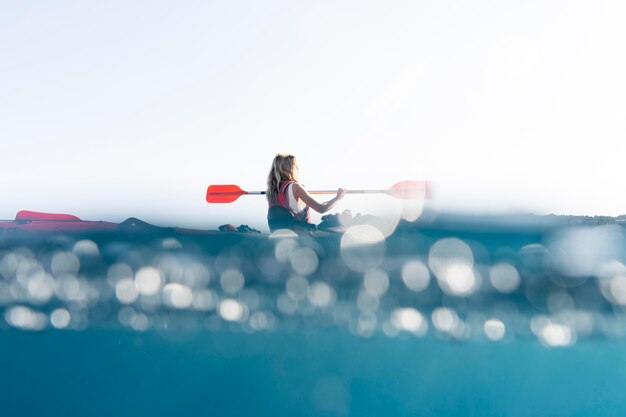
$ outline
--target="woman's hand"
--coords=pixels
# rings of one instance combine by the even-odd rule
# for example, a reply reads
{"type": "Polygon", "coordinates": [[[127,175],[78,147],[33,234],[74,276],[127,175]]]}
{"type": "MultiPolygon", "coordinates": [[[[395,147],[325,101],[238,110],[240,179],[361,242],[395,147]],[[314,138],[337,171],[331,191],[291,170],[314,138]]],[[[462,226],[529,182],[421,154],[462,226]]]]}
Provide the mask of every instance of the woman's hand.
{"type": "Polygon", "coordinates": [[[336,196],[337,200],[341,200],[344,196],[346,194],[346,190],[342,188],[340,188],[337,190],[337,194],[336,196]]]}

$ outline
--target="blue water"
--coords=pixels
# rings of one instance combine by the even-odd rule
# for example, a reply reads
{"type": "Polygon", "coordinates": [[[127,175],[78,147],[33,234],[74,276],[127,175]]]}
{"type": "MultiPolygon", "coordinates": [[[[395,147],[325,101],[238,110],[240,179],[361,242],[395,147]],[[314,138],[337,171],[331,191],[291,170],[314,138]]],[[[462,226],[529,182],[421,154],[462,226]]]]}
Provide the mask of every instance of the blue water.
{"type": "Polygon", "coordinates": [[[195,234],[171,229],[74,235],[5,233],[0,238],[0,411],[6,416],[117,415],[230,415],[315,416],[443,415],[550,416],[624,415],[626,409],[625,315],[626,295],[625,234],[618,219],[513,217],[501,218],[465,218],[448,216],[401,224],[389,237],[372,225],[352,225],[346,233],[308,236],[273,236],[234,234],[195,234]]]}
{"type": "Polygon", "coordinates": [[[618,416],[626,413],[626,363],[623,359],[624,342],[585,341],[567,349],[547,349],[528,340],[502,344],[478,343],[453,343],[437,340],[372,338],[364,339],[339,331],[276,333],[251,335],[227,332],[183,334],[134,333],[116,330],[89,330],[81,333],[52,331],[28,333],[11,330],[0,333],[0,362],[3,372],[0,384],[3,416],[117,415],[194,415],[203,416],[275,415],[436,416],[492,415],[501,416],[618,416]]]}

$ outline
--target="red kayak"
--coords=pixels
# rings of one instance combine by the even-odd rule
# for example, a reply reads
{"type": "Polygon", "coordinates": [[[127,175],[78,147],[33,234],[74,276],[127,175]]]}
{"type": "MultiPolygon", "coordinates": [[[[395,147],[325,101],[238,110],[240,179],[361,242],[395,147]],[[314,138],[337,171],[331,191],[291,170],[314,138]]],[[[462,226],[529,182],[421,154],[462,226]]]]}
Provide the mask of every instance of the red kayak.
{"type": "Polygon", "coordinates": [[[83,232],[102,231],[117,230],[119,225],[115,223],[99,221],[85,221],[74,215],[36,212],[23,210],[17,213],[13,221],[0,221],[0,230],[12,229],[13,230],[21,230],[43,232],[83,232]]]}
{"type": "Polygon", "coordinates": [[[49,232],[64,233],[84,233],[114,231],[124,233],[149,233],[163,235],[179,234],[188,235],[207,235],[224,234],[224,232],[232,232],[250,234],[261,234],[260,232],[245,225],[236,228],[230,225],[221,226],[219,231],[190,229],[174,227],[161,227],[148,223],[136,218],[131,217],[120,223],[116,223],[101,221],[86,221],[74,215],[53,213],[36,212],[23,210],[17,213],[13,221],[0,221],[0,233],[7,231],[49,232]]]}
{"type": "MultiPolygon", "coordinates": [[[[170,234],[204,235],[224,234],[213,230],[201,230],[172,227],[161,227],[143,221],[137,218],[131,217],[120,223],[116,223],[101,221],[86,221],[74,215],[53,213],[36,212],[23,210],[17,213],[13,221],[0,221],[0,233],[7,231],[49,232],[64,233],[84,233],[113,231],[125,233],[152,233],[169,235],[170,234]]],[[[234,230],[238,232],[258,232],[245,226],[245,230],[241,227],[234,230]]]]}

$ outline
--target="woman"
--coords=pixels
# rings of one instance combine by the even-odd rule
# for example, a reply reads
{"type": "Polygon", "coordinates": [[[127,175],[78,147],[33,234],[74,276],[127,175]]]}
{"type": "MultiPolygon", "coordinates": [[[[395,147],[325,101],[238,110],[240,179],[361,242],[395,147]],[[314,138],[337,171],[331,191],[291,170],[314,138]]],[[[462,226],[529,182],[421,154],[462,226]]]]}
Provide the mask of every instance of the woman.
{"type": "Polygon", "coordinates": [[[346,191],[340,188],[334,198],[326,202],[317,202],[298,181],[298,165],[295,155],[277,154],[273,161],[267,182],[267,197],[269,205],[268,216],[268,222],[271,231],[285,228],[300,231],[315,230],[315,226],[310,223],[309,208],[321,213],[325,213],[330,210],[343,198],[346,191]]]}

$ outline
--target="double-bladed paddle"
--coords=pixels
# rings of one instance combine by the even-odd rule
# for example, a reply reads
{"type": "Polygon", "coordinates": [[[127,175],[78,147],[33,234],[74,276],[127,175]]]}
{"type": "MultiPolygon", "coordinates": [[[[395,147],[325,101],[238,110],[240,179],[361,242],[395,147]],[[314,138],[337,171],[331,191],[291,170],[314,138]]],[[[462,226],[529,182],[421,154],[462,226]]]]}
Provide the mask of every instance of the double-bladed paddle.
{"type": "MultiPolygon", "coordinates": [[[[385,190],[346,190],[346,194],[386,194],[393,197],[406,200],[425,198],[429,197],[430,193],[427,181],[402,181],[385,190]]],[[[210,185],[207,190],[206,199],[207,203],[230,203],[236,201],[240,196],[247,195],[265,195],[267,191],[248,191],[242,190],[238,185],[210,185]]],[[[311,194],[336,194],[337,190],[312,190],[314,191],[307,191],[311,194]]]]}

